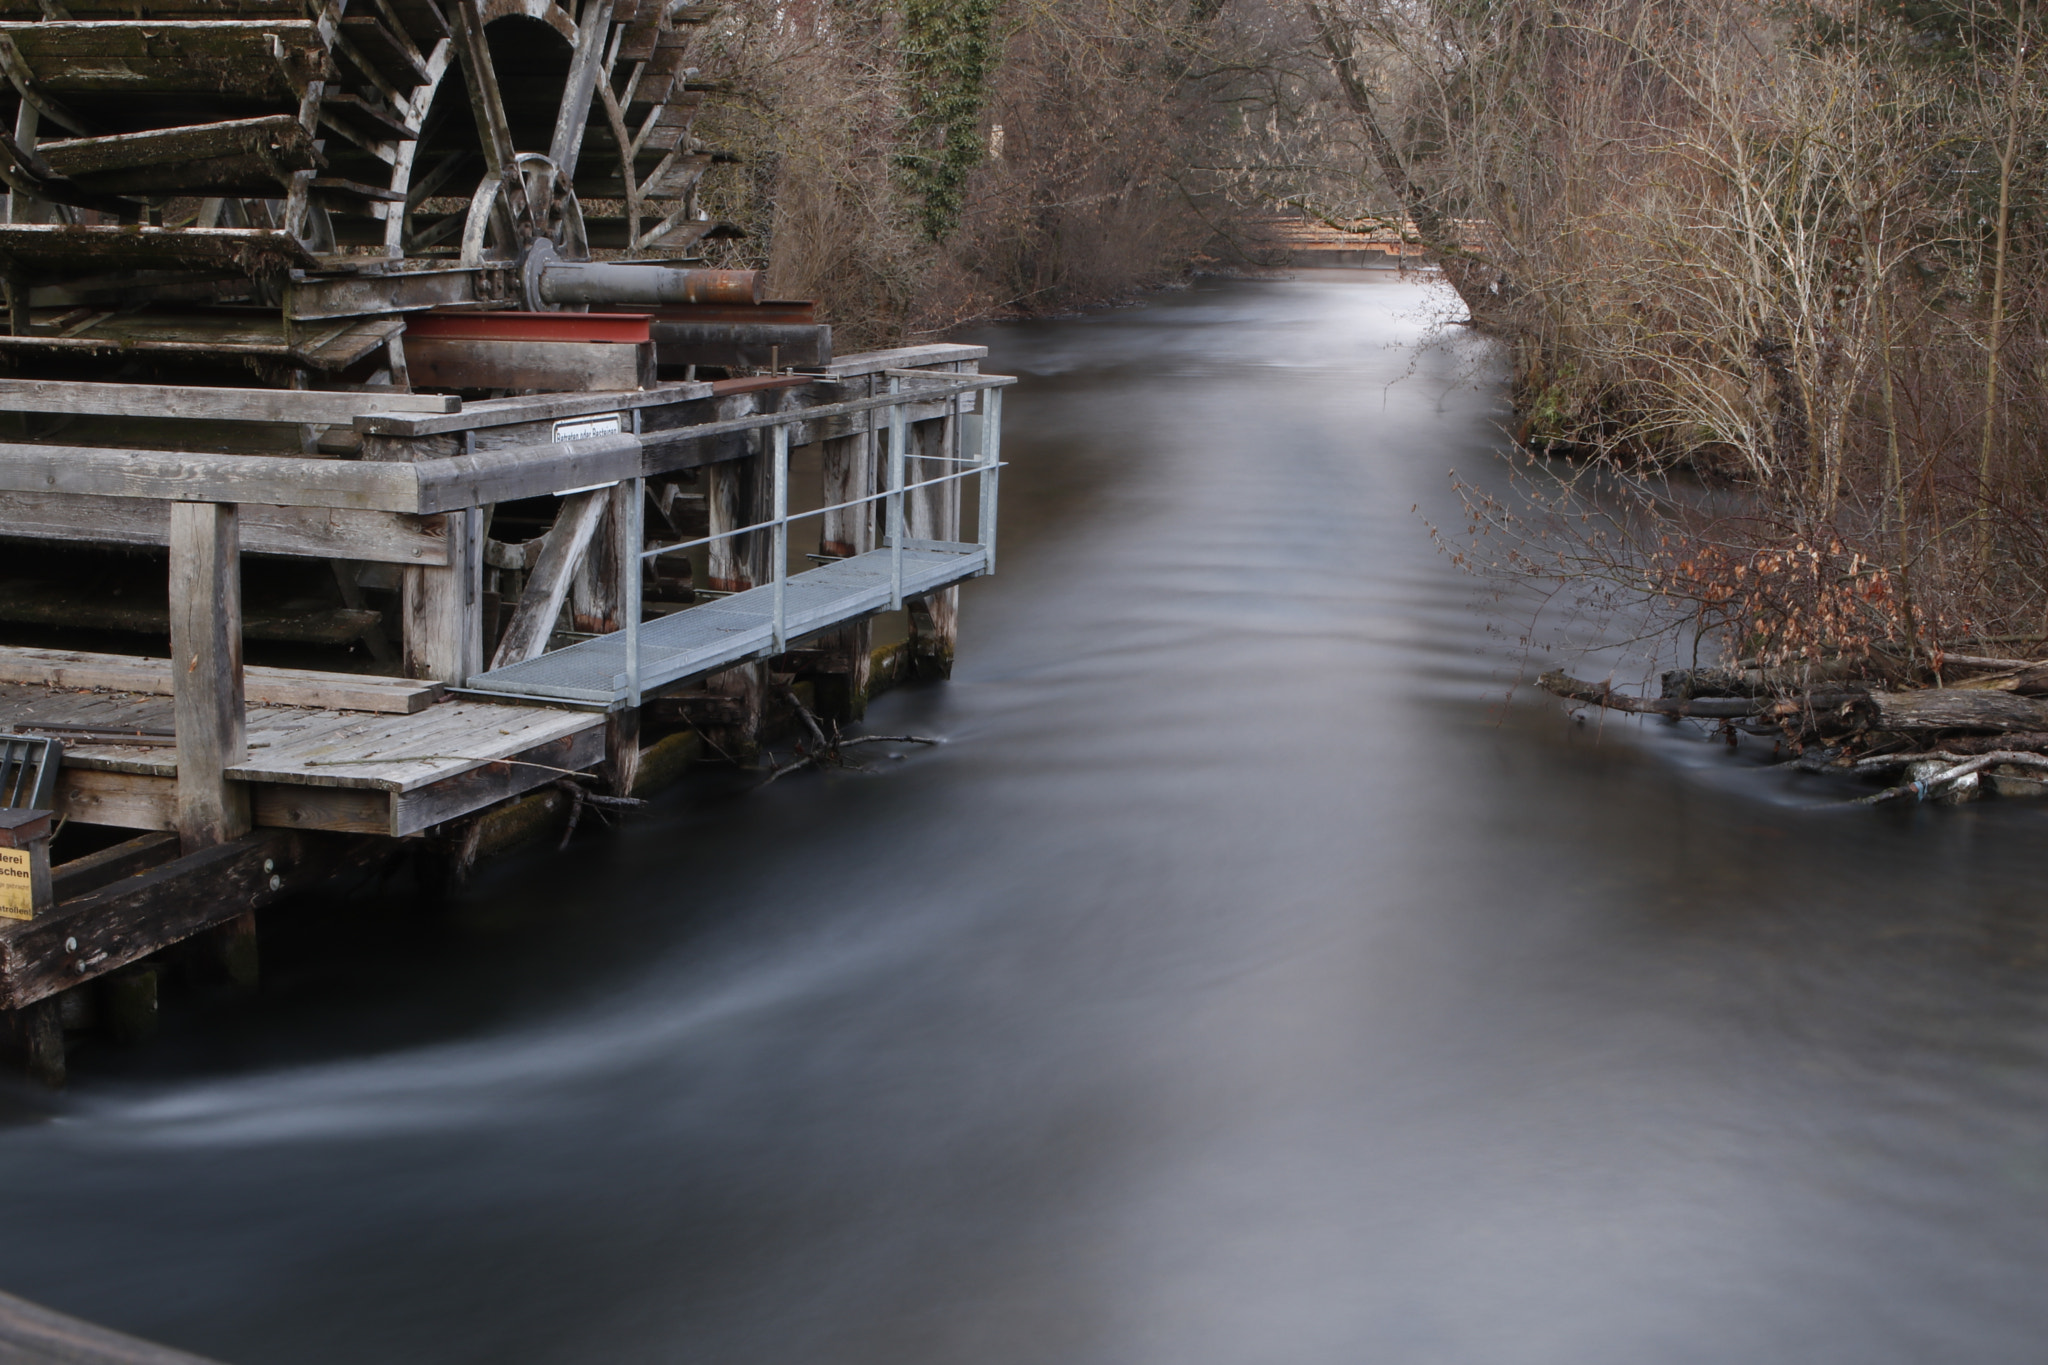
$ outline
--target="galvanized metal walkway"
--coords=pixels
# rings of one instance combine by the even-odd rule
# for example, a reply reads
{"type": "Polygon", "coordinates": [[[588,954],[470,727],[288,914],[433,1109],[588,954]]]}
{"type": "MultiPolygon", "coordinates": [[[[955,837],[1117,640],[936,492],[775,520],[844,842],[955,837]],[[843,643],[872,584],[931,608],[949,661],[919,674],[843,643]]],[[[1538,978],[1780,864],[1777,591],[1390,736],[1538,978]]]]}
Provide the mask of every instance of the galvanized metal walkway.
{"type": "MultiPolygon", "coordinates": [[[[764,585],[647,622],[638,627],[639,689],[648,693],[776,651],[776,592],[781,589],[785,641],[829,629],[890,607],[895,594],[895,550],[882,548],[790,576],[781,584],[764,585]]],[[[470,677],[463,691],[610,706],[629,702],[628,632],[620,631],[470,677]]],[[[970,543],[907,542],[901,552],[901,596],[919,597],[988,571],[988,548],[970,543]]]]}

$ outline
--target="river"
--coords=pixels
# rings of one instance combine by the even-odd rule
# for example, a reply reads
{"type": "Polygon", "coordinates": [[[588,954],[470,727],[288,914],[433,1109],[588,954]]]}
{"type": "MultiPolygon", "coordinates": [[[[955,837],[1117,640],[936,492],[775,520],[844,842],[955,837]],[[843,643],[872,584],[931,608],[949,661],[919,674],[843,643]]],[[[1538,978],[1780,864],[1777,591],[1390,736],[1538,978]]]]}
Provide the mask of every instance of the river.
{"type": "Polygon", "coordinates": [[[1486,590],[1431,546],[1424,522],[1458,523],[1447,474],[1499,481],[1503,398],[1482,342],[1437,322],[1432,286],[1387,272],[1305,272],[1292,282],[1213,282],[1122,312],[986,331],[991,371],[1011,373],[1001,573],[968,587],[957,677],[883,699],[874,727],[943,737],[944,746],[874,755],[874,772],[798,776],[751,795],[709,778],[615,832],[491,868],[445,913],[398,897],[272,924],[268,988],[256,1003],[187,1005],[148,1049],[81,1051],[68,1092],[6,1091],[0,1167],[10,1172],[0,1287],[231,1362],[743,1362],[747,1365],[1590,1365],[2039,1361],[2048,1323],[2048,944],[2041,811],[2019,804],[1869,812],[1666,723],[1577,724],[1550,700],[1510,691],[1514,632],[1489,630],[1486,590]]]}

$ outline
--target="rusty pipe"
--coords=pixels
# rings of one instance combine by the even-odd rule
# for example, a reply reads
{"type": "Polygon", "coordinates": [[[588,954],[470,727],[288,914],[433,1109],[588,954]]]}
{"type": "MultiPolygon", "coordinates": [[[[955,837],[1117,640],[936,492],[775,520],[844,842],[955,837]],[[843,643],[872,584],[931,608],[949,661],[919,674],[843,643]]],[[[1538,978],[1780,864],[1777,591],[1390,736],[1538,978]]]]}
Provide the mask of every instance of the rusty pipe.
{"type": "Polygon", "coordinates": [[[582,304],[648,307],[683,304],[759,305],[767,294],[764,271],[697,269],[635,263],[572,263],[550,262],[539,271],[538,299],[545,307],[582,304]]]}

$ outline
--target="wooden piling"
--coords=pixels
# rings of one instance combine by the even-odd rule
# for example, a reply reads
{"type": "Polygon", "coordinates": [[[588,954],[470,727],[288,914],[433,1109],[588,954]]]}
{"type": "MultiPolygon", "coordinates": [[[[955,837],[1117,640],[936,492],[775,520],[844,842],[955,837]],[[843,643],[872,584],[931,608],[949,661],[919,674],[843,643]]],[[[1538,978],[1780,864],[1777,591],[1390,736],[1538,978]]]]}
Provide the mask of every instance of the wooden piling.
{"type": "Polygon", "coordinates": [[[59,998],[53,995],[16,1009],[0,1011],[0,1053],[10,1065],[47,1086],[62,1087],[66,1078],[66,1052],[59,998]]]}
{"type": "MultiPolygon", "coordinates": [[[[823,661],[818,673],[819,715],[845,724],[863,718],[870,685],[869,662],[872,645],[872,624],[865,619],[820,639],[818,646],[823,661]]],[[[871,414],[866,430],[853,435],[829,439],[821,443],[822,499],[828,507],[873,496],[878,488],[878,443],[871,414]]],[[[864,503],[823,514],[819,553],[847,558],[876,548],[877,503],[864,503]]],[[[868,393],[876,391],[873,375],[865,379],[868,393]]]]}
{"type": "Polygon", "coordinates": [[[254,991],[259,984],[260,968],[256,915],[253,911],[244,913],[207,932],[206,947],[212,964],[222,980],[241,991],[254,991]]]}
{"type": "Polygon", "coordinates": [[[182,846],[188,853],[232,840],[251,828],[248,793],[243,784],[230,780],[224,770],[246,758],[244,687],[241,650],[241,601],[237,507],[228,503],[173,503],[170,510],[170,630],[177,767],[176,823],[182,846]]]}
{"type": "MultiPolygon", "coordinates": [[[[909,603],[910,657],[916,676],[943,680],[951,675],[957,636],[959,589],[954,586],[909,603]]],[[[918,489],[906,496],[906,530],[911,539],[950,541],[958,540],[961,508],[961,480],[918,489]]],[[[907,482],[921,482],[959,471],[959,421],[950,415],[913,425],[906,476],[907,482]]]]}
{"type": "Polygon", "coordinates": [[[108,974],[100,979],[100,1019],[108,1037],[119,1044],[132,1045],[146,1041],[156,1033],[159,1023],[159,983],[157,968],[152,963],[143,963],[108,974]]]}
{"type": "MultiPolygon", "coordinates": [[[[762,532],[726,535],[738,527],[756,524],[766,517],[771,504],[773,472],[761,449],[765,442],[755,436],[755,454],[710,466],[707,490],[708,534],[725,537],[711,542],[708,557],[709,588],[722,592],[741,592],[768,581],[772,576],[773,536],[762,532]]],[[[731,725],[715,727],[711,743],[737,761],[749,760],[759,747],[766,693],[767,665],[751,663],[710,675],[705,684],[707,692],[736,700],[741,717],[731,725]]]]}

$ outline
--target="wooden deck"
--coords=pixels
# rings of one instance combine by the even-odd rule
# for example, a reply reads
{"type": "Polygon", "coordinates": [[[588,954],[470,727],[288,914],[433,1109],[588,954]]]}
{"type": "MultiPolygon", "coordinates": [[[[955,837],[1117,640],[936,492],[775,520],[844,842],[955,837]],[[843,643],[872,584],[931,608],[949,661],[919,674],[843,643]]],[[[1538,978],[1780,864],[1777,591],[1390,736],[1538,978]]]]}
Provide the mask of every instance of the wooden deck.
{"type": "MultiPolygon", "coordinates": [[[[249,783],[255,824],[266,827],[405,836],[592,766],[603,759],[603,716],[552,708],[455,699],[408,714],[306,706],[252,705],[245,708],[249,756],[226,769],[230,780],[249,783]]],[[[25,683],[0,683],[0,725],[19,732],[52,734],[66,741],[56,813],[72,820],[147,830],[175,829],[177,776],[171,697],[25,683]]],[[[341,684],[364,682],[347,675],[326,675],[341,684]]]]}

